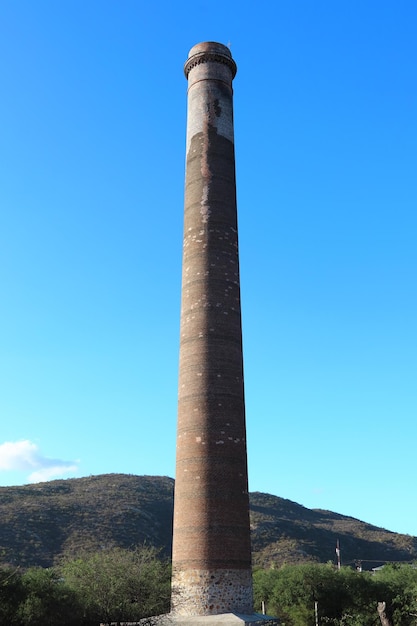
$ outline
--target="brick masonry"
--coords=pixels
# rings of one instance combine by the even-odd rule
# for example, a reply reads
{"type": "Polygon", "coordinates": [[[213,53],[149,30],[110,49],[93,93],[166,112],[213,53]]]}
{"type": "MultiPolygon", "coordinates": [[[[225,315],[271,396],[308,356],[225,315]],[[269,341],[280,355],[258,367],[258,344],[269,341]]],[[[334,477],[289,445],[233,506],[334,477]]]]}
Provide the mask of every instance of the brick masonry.
{"type": "Polygon", "coordinates": [[[187,141],[183,257],[176,478],[174,512],[172,609],[174,614],[202,616],[232,612],[250,614],[253,610],[251,572],[251,559],[242,345],[233,119],[232,83],[237,68],[227,47],[209,42],[192,47],[185,67],[188,89],[187,141]]]}

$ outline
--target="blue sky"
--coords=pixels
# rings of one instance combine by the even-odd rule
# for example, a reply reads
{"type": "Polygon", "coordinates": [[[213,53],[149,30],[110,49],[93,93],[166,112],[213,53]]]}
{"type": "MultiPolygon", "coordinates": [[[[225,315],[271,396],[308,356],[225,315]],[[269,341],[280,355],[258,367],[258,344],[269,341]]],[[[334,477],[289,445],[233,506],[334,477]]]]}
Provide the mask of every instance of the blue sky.
{"type": "Polygon", "coordinates": [[[193,2],[3,0],[0,6],[1,139],[0,144],[0,485],[115,472],[174,476],[187,85],[182,69],[190,47],[208,39],[229,44],[239,69],[234,82],[235,125],[250,489],[276,494],[312,508],[331,509],[395,531],[417,535],[416,462],[417,420],[417,251],[417,121],[416,41],[417,5],[414,1],[294,0],[225,2],[221,7],[204,0],[193,2]]]}

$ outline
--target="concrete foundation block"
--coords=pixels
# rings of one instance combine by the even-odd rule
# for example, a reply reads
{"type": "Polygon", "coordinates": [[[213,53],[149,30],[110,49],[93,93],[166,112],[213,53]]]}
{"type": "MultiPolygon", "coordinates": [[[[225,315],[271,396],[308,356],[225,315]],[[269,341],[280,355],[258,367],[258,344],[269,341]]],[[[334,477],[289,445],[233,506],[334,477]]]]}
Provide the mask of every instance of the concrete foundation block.
{"type": "MultiPolygon", "coordinates": [[[[280,622],[278,618],[256,613],[248,615],[233,613],[226,613],[222,614],[203,616],[177,616],[172,614],[162,615],[153,619],[151,623],[157,626],[278,626],[280,622]]],[[[146,626],[146,621],[144,621],[142,626],[146,626]]]]}

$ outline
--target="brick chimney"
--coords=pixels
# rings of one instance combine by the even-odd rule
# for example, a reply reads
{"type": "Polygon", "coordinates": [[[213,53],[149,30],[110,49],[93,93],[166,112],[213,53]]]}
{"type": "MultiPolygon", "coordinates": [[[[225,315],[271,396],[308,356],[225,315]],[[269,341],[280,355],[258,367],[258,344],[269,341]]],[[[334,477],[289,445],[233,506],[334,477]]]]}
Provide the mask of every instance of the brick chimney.
{"type": "Polygon", "coordinates": [[[236,73],[236,65],[228,48],[218,43],[206,42],[192,47],[184,68],[188,84],[188,102],[181,317],[177,451],[174,517],[172,613],[179,616],[203,616],[230,613],[253,614],[246,438],[239,271],[232,90],[232,81],[236,73]]]}

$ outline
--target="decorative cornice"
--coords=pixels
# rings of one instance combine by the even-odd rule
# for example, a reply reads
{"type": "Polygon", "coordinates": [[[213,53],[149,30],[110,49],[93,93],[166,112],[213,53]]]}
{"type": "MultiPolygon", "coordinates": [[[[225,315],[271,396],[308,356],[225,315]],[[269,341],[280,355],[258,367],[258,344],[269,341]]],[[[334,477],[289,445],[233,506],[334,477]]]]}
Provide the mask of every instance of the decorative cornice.
{"type": "Polygon", "coordinates": [[[184,74],[188,81],[188,76],[191,69],[202,63],[213,62],[220,63],[228,66],[232,73],[232,80],[235,76],[237,71],[237,66],[233,59],[230,57],[217,52],[203,51],[204,52],[197,53],[191,56],[186,62],[184,66],[184,74]]]}

